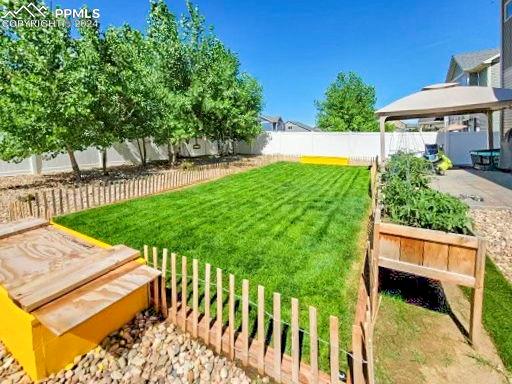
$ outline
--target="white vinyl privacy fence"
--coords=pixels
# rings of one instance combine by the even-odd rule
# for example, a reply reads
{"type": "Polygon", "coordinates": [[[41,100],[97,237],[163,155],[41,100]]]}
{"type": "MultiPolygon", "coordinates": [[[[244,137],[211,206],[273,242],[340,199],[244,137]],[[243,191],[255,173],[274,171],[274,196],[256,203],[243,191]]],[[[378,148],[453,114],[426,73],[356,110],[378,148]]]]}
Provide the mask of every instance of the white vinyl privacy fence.
{"type": "MultiPolygon", "coordinates": [[[[0,176],[8,176],[57,172],[64,172],[71,171],[71,164],[67,154],[61,154],[53,158],[46,156],[33,156],[18,163],[11,163],[0,161],[0,176]]],[[[107,166],[114,166],[128,164],[140,164],[140,158],[136,143],[127,142],[116,144],[107,150],[107,166]]],[[[217,147],[215,144],[203,139],[197,139],[183,144],[180,149],[180,153],[186,156],[194,157],[208,155],[213,155],[217,153],[217,147]],[[199,144],[199,148],[195,149],[195,144],[199,144]]],[[[81,169],[87,169],[102,167],[102,155],[100,151],[94,148],[89,148],[83,151],[79,151],[75,152],[76,159],[81,169]]],[[[147,142],[146,145],[148,160],[164,160],[168,159],[167,148],[157,146],[151,142],[147,142]]]]}
{"type": "MultiPolygon", "coordinates": [[[[270,155],[275,154],[288,155],[344,156],[349,157],[371,157],[378,156],[380,152],[380,133],[291,132],[267,132],[262,134],[250,143],[241,142],[236,145],[237,152],[241,154],[270,155]]],[[[471,165],[469,151],[473,149],[485,149],[487,145],[486,132],[459,132],[441,133],[433,132],[419,133],[415,132],[405,133],[395,133],[386,133],[386,150],[388,155],[401,150],[406,150],[420,153],[424,151],[424,145],[435,143],[443,146],[448,155],[456,165],[471,165]]],[[[0,176],[71,171],[71,166],[67,154],[62,154],[52,159],[41,156],[33,156],[18,163],[9,163],[0,161],[0,176]]],[[[107,152],[108,166],[128,164],[138,164],[140,160],[136,144],[132,143],[115,144],[107,152]]],[[[183,144],[180,150],[182,155],[193,157],[217,154],[217,146],[208,140],[198,139],[183,144]]],[[[101,167],[101,153],[96,149],[90,148],[84,151],[76,152],[77,161],[82,169],[101,167]]],[[[167,160],[167,148],[147,143],[148,160],[167,160]]],[[[495,146],[499,148],[499,133],[495,132],[495,146]]]]}
{"type": "MultiPolygon", "coordinates": [[[[241,142],[237,146],[237,151],[242,154],[261,154],[268,155],[272,154],[359,157],[372,157],[380,155],[380,134],[372,132],[350,133],[326,132],[270,132],[261,135],[250,143],[241,142]]],[[[387,156],[401,150],[423,153],[425,144],[437,144],[443,147],[455,165],[471,165],[471,159],[469,153],[472,149],[487,149],[487,132],[427,132],[423,133],[415,132],[402,133],[394,132],[385,134],[387,156]]],[[[499,148],[499,133],[495,131],[495,146],[499,148]]]]}

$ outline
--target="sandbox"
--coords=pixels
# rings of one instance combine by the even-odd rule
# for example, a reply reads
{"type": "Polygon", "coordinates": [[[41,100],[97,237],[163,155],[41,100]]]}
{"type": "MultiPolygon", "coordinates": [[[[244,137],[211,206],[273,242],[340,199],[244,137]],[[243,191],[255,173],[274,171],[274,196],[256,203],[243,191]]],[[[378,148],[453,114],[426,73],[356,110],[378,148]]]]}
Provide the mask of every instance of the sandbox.
{"type": "Polygon", "coordinates": [[[0,339],[32,379],[38,381],[72,364],[76,356],[82,355],[97,346],[103,338],[129,321],[140,311],[149,306],[149,283],[159,276],[159,272],[146,266],[138,251],[122,245],[110,246],[86,237],[41,219],[25,219],[17,222],[0,225],[0,310],[2,317],[0,324],[0,339]]]}

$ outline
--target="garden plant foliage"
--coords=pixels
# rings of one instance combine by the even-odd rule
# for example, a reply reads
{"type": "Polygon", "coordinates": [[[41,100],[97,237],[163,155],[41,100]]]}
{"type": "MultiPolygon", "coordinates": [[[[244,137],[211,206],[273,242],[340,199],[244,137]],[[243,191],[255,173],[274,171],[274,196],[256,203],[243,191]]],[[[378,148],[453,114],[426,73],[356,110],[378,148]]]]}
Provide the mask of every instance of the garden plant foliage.
{"type": "Polygon", "coordinates": [[[411,154],[400,153],[391,157],[382,176],[383,186],[383,202],[385,215],[394,223],[429,229],[465,234],[470,232],[471,222],[468,213],[468,206],[454,197],[434,190],[429,187],[431,172],[428,162],[411,154]]]}

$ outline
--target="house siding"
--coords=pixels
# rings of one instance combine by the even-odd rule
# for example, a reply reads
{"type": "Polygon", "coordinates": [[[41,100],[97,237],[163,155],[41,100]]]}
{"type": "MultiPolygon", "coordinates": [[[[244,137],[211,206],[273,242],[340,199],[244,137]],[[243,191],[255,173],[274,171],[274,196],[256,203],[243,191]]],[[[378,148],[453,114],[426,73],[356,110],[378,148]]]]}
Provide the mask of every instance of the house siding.
{"type": "MultiPolygon", "coordinates": [[[[512,89],[512,18],[511,18],[505,22],[505,8],[506,0],[502,0],[501,4],[502,8],[501,16],[502,15],[501,31],[502,35],[501,40],[501,87],[512,89]]],[[[506,132],[512,128],[512,110],[508,109],[503,111],[502,114],[503,132],[506,132]]]]}
{"type": "MultiPolygon", "coordinates": [[[[502,23],[502,61],[503,69],[506,70],[512,67],[512,18],[502,23]]],[[[512,88],[512,83],[509,83],[508,86],[512,88]]],[[[507,3],[503,0],[503,7],[507,3]]],[[[504,19],[504,11],[503,9],[503,21],[504,19]]]]}
{"type": "MultiPolygon", "coordinates": [[[[503,112],[503,122],[504,132],[506,132],[510,129],[512,128],[512,110],[508,109],[504,111],[503,112]]],[[[508,67],[510,68],[505,69],[503,73],[503,84],[504,88],[512,88],[512,67],[508,67]]]]}

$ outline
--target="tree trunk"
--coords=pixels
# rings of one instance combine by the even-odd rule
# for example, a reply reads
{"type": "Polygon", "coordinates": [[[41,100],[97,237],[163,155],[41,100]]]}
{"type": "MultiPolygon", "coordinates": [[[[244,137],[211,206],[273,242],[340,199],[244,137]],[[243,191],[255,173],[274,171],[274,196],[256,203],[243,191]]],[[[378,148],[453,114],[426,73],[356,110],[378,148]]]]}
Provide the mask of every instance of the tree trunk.
{"type": "Polygon", "coordinates": [[[146,166],[147,162],[147,155],[145,139],[144,137],[142,140],[143,157],[143,165],[146,166]]]}
{"type": "Polygon", "coordinates": [[[170,139],[168,142],[168,157],[170,165],[174,166],[176,163],[176,153],[174,145],[170,139]]]}
{"type": "Polygon", "coordinates": [[[103,175],[107,176],[108,175],[107,166],[107,150],[105,149],[103,150],[102,151],[102,163],[103,175]]]}
{"type": "Polygon", "coordinates": [[[142,146],[140,139],[136,139],[139,153],[141,164],[142,167],[145,167],[146,163],[146,153],[145,142],[145,138],[143,138],[142,141],[142,146]]]}
{"type": "Polygon", "coordinates": [[[68,146],[67,151],[75,177],[77,182],[81,181],[81,175],[79,166],[76,160],[76,158],[73,150],[69,147],[68,146]]]}

